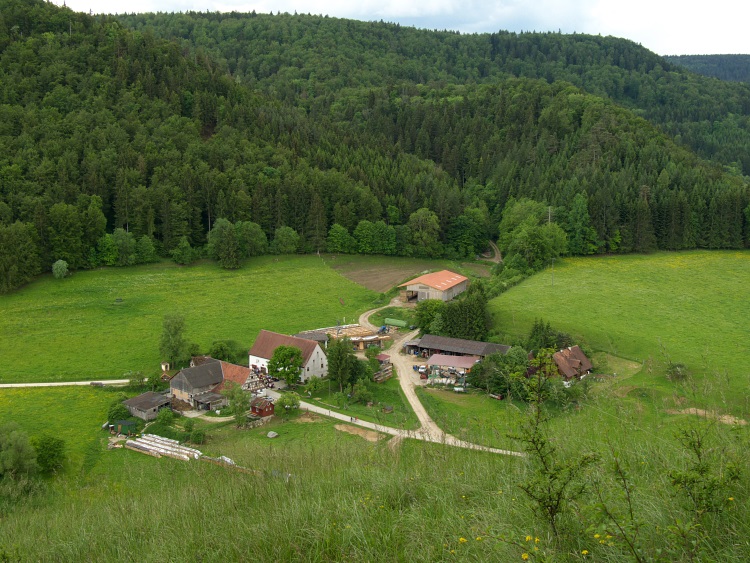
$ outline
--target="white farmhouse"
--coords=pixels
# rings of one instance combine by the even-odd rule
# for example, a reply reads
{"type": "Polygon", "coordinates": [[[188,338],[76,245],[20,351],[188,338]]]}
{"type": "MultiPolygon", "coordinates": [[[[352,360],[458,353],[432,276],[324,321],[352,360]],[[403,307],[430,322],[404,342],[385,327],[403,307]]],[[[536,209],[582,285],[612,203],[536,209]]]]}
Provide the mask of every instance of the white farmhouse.
{"type": "Polygon", "coordinates": [[[267,372],[269,362],[275,350],[281,345],[296,347],[302,352],[303,366],[299,378],[304,382],[313,376],[323,377],[327,375],[328,362],[325,354],[317,342],[311,340],[279,334],[262,329],[249,352],[249,365],[251,369],[256,369],[267,372]]]}

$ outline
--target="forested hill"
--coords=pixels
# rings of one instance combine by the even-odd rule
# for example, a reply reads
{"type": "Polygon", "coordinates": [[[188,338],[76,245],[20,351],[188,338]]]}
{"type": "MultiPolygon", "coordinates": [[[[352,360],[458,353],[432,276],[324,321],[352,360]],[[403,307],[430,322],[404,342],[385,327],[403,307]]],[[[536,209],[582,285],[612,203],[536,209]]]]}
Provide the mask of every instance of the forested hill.
{"type": "Polygon", "coordinates": [[[674,65],[683,67],[695,73],[728,81],[750,83],[750,55],[744,54],[727,54],[725,55],[693,55],[667,56],[664,58],[674,65]]]}
{"type": "Polygon", "coordinates": [[[512,76],[572,83],[590,93],[609,98],[660,126],[663,130],[703,156],[730,165],[738,164],[745,175],[750,175],[750,86],[719,82],[691,73],[630,41],[612,37],[551,33],[499,33],[463,35],[455,32],[426,31],[387,23],[371,23],[316,16],[281,14],[277,15],[200,13],[121,16],[122,23],[139,30],[148,29],[159,36],[180,38],[213,55],[237,79],[277,97],[316,111],[323,111],[349,89],[394,84],[427,84],[431,85],[489,83],[512,76]]]}
{"type": "MultiPolygon", "coordinates": [[[[73,268],[131,264],[184,246],[203,247],[218,218],[233,223],[241,235],[240,253],[277,252],[331,250],[421,256],[471,256],[483,249],[487,237],[494,235],[508,198],[528,197],[554,207],[555,220],[570,234],[589,232],[589,245],[572,252],[625,252],[669,248],[741,248],[749,237],[744,213],[750,199],[744,179],[694,155],[633,112],[562,81],[508,77],[504,73],[460,84],[444,69],[433,69],[425,49],[423,68],[435,78],[397,76],[399,64],[389,62],[381,77],[367,66],[374,56],[362,50],[320,60],[308,76],[278,62],[264,77],[237,70],[214,49],[196,48],[157,36],[158,29],[129,30],[128,20],[82,15],[40,0],[0,0],[0,292],[16,287],[62,258],[73,268]]],[[[293,30],[295,22],[356,29],[359,25],[382,31],[387,43],[399,27],[319,18],[280,16],[266,21],[293,30]]],[[[285,57],[288,49],[310,58],[319,42],[295,44],[290,39],[265,39],[268,51],[285,57]]],[[[270,56],[259,47],[237,58],[238,63],[263,66],[270,56]]],[[[435,33],[439,41],[458,40],[453,52],[467,74],[476,72],[459,56],[463,36],[435,33]]],[[[174,22],[201,20],[198,16],[176,16],[174,22]]],[[[235,17],[243,26],[254,17],[235,17]]]]}

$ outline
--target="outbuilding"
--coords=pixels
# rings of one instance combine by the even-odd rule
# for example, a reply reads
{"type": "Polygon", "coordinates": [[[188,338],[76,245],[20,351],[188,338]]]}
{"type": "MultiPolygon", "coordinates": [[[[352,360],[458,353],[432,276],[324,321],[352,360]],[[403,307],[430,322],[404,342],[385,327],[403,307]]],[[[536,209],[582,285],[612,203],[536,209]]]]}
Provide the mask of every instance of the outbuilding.
{"type": "Polygon", "coordinates": [[[398,287],[405,287],[404,298],[405,301],[422,301],[428,299],[435,299],[444,301],[448,301],[467,290],[468,286],[468,278],[462,275],[446,270],[423,275],[401,285],[398,287]]]}
{"type": "Polygon", "coordinates": [[[147,421],[155,419],[159,411],[163,408],[169,407],[170,403],[169,397],[164,394],[150,391],[122,402],[128,409],[131,415],[147,421]]]}
{"type": "Polygon", "coordinates": [[[251,401],[250,406],[252,414],[261,417],[265,417],[274,415],[275,411],[274,403],[268,398],[264,397],[257,397],[251,401]]]}

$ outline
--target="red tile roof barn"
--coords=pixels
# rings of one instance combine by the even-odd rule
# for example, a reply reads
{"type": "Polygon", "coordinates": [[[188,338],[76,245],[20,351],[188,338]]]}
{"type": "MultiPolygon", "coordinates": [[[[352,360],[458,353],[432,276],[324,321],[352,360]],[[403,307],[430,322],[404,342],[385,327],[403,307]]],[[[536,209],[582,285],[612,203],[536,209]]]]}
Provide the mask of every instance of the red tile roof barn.
{"type": "Polygon", "coordinates": [[[246,383],[252,372],[250,368],[222,361],[220,362],[222,368],[223,378],[224,378],[222,382],[214,391],[220,391],[226,388],[229,382],[233,382],[240,386],[244,385],[246,383]]]}
{"type": "Polygon", "coordinates": [[[400,285],[399,287],[403,287],[411,285],[420,284],[440,290],[445,290],[455,286],[469,279],[465,276],[446,270],[423,275],[400,285]]]}
{"type": "Polygon", "coordinates": [[[262,329],[249,352],[250,356],[255,356],[261,358],[270,359],[277,348],[282,345],[295,347],[301,350],[303,358],[303,364],[307,364],[318,345],[316,341],[279,334],[262,329]]]}

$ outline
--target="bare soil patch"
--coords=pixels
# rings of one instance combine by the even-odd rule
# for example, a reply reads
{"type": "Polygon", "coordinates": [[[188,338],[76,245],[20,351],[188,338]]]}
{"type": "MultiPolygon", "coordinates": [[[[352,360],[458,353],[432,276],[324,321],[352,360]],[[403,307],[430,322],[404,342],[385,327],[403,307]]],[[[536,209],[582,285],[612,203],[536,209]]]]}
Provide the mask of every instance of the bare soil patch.
{"type": "Polygon", "coordinates": [[[743,419],[738,418],[731,415],[721,414],[714,412],[696,408],[689,408],[680,410],[672,409],[664,411],[668,414],[676,415],[681,414],[691,414],[716,420],[724,424],[733,425],[738,425],[742,426],[747,425],[747,421],[743,419]]]}
{"type": "Polygon", "coordinates": [[[388,291],[396,285],[424,271],[424,264],[416,264],[412,265],[404,264],[398,264],[390,266],[386,266],[381,264],[369,266],[363,266],[357,269],[338,268],[334,262],[329,262],[332,268],[336,269],[344,276],[354,282],[378,293],[384,293],[388,291]]]}
{"type": "Polygon", "coordinates": [[[382,436],[376,432],[358,427],[355,427],[343,424],[337,424],[333,427],[340,431],[348,433],[359,436],[370,442],[377,442],[382,436]]]}
{"type": "Polygon", "coordinates": [[[296,420],[297,423],[314,423],[321,422],[321,418],[314,414],[309,412],[305,412],[299,416],[296,420]]]}
{"type": "Polygon", "coordinates": [[[475,275],[479,277],[485,278],[490,277],[491,273],[490,266],[484,264],[474,263],[462,263],[461,266],[465,269],[471,271],[475,275]]]}

